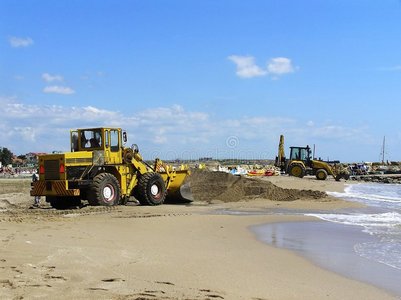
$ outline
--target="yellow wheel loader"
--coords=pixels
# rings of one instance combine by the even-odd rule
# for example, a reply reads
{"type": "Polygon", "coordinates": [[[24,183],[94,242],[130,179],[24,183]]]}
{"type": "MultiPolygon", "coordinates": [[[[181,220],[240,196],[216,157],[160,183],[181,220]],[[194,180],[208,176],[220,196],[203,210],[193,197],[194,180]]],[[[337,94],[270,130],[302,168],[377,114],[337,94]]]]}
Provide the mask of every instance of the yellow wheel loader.
{"type": "Polygon", "coordinates": [[[315,175],[318,180],[325,180],[329,174],[334,177],[337,182],[342,178],[349,179],[349,175],[346,171],[331,167],[329,163],[319,160],[315,160],[311,158],[311,151],[308,145],[305,147],[290,147],[290,157],[285,161],[286,167],[286,173],[292,176],[301,178],[307,175],[315,175]]]}
{"type": "Polygon", "coordinates": [[[127,141],[127,133],[119,128],[90,128],[70,130],[71,152],[43,155],[39,156],[39,180],[32,183],[30,196],[45,196],[47,201],[55,208],[65,208],[71,206],[79,206],[82,200],[87,200],[90,205],[97,205],[110,206],[120,204],[126,204],[130,197],[134,196],[142,205],[161,205],[168,196],[175,201],[187,200],[180,195],[180,189],[185,179],[189,174],[188,168],[176,170],[157,159],[152,166],[144,161],[139,153],[138,147],[134,144],[130,148],[123,146],[127,141]]]}

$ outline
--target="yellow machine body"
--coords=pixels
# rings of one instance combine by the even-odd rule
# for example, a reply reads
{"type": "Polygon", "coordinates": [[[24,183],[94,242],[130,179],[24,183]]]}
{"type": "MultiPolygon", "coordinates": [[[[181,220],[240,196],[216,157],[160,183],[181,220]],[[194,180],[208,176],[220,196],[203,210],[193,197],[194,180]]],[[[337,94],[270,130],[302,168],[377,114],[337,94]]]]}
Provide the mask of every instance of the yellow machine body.
{"type": "Polygon", "coordinates": [[[290,147],[290,156],[288,160],[286,160],[286,165],[285,170],[288,175],[302,178],[306,175],[315,175],[318,180],[325,180],[329,174],[332,176],[338,181],[342,178],[349,179],[349,174],[343,170],[334,166],[333,168],[328,162],[312,159],[310,150],[309,145],[305,147],[290,147]]]}
{"type": "Polygon", "coordinates": [[[71,152],[43,155],[39,156],[39,180],[32,183],[31,196],[45,196],[47,201],[56,207],[68,204],[68,201],[75,203],[85,200],[94,205],[106,205],[125,204],[131,196],[145,199],[138,199],[142,204],[155,205],[163,203],[166,196],[178,195],[185,178],[189,175],[188,167],[177,170],[170,166],[164,164],[157,158],[153,165],[147,164],[142,158],[135,144],[130,148],[123,146],[127,139],[126,133],[119,128],[89,128],[85,129],[70,130],[71,152]]]}

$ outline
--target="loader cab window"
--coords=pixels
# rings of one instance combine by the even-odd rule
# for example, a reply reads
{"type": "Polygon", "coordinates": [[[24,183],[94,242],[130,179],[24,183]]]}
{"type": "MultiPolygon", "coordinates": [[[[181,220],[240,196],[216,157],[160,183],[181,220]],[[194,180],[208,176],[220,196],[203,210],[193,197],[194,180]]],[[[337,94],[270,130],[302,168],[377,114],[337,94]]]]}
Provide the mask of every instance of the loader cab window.
{"type": "Polygon", "coordinates": [[[109,132],[107,129],[105,132],[105,147],[108,148],[109,148],[110,144],[109,143],[109,132]]]}
{"type": "Polygon", "coordinates": [[[310,152],[309,148],[303,148],[293,147],[292,149],[291,147],[290,159],[293,160],[297,160],[306,161],[308,160],[310,156],[310,152]]]}
{"type": "Polygon", "coordinates": [[[290,156],[290,160],[298,160],[299,158],[299,149],[294,147],[295,148],[291,148],[290,156]]]}
{"type": "Polygon", "coordinates": [[[298,152],[298,154],[297,159],[299,160],[306,161],[310,160],[310,149],[308,148],[300,148],[298,152]]]}
{"type": "Polygon", "coordinates": [[[110,133],[110,148],[112,152],[118,152],[119,150],[119,134],[118,130],[111,130],[110,133]]]}
{"type": "Polygon", "coordinates": [[[71,131],[71,152],[74,152],[79,150],[78,139],[78,132],[76,131],[71,131]]]}
{"type": "Polygon", "coordinates": [[[308,149],[302,148],[304,149],[300,149],[300,160],[305,161],[307,160],[309,156],[308,156],[309,154],[307,150],[308,149]]]}
{"type": "Polygon", "coordinates": [[[81,134],[81,148],[84,149],[96,149],[101,148],[102,144],[102,139],[101,130],[99,129],[96,129],[92,130],[84,130],[80,132],[81,134]]]}

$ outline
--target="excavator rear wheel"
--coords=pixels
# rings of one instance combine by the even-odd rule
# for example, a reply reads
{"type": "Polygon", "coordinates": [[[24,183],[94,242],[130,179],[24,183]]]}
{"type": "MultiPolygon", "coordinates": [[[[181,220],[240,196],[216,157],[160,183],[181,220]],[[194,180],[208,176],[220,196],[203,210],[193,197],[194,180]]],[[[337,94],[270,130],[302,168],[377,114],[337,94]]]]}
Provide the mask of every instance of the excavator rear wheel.
{"type": "Polygon", "coordinates": [[[136,188],[136,194],[141,205],[148,205],[152,206],[159,205],[163,203],[166,197],[166,188],[163,179],[160,174],[153,172],[143,174],[139,179],[136,188]]]}
{"type": "Polygon", "coordinates": [[[305,168],[300,164],[294,164],[290,166],[289,171],[289,175],[292,176],[296,177],[303,178],[305,174],[305,168]]]}
{"type": "Polygon", "coordinates": [[[326,170],[322,169],[318,169],[316,172],[316,178],[319,180],[326,180],[326,179],[328,175],[326,170]]]}

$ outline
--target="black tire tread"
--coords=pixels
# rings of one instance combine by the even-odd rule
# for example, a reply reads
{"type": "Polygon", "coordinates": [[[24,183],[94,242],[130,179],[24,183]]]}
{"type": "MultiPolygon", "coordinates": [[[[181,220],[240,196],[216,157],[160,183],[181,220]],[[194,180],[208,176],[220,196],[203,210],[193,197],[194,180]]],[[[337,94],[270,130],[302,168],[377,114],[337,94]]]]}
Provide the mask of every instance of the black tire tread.
{"type": "Polygon", "coordinates": [[[149,172],[140,176],[138,183],[136,187],[136,194],[141,205],[146,205],[150,206],[161,205],[164,201],[166,197],[166,189],[163,181],[161,175],[155,172],[149,172]],[[164,189],[163,194],[161,200],[156,202],[149,194],[148,189],[149,183],[155,176],[159,177],[159,178],[163,183],[163,187],[164,189]]]}
{"type": "Polygon", "coordinates": [[[116,205],[119,204],[120,192],[120,186],[118,181],[116,177],[113,175],[109,173],[100,173],[94,177],[93,181],[90,187],[88,195],[88,200],[89,204],[93,206],[102,205],[107,205],[106,203],[98,201],[102,198],[101,191],[101,187],[102,183],[106,180],[109,180],[115,184],[117,196],[118,199],[109,205],[108,206],[116,205]]]}
{"type": "Polygon", "coordinates": [[[76,206],[80,206],[81,202],[80,198],[74,197],[62,197],[50,196],[46,196],[46,202],[49,202],[52,207],[56,209],[65,209],[76,206]]]}
{"type": "Polygon", "coordinates": [[[298,176],[292,175],[292,169],[296,167],[300,167],[302,170],[301,177],[300,175],[299,178],[303,178],[305,174],[306,171],[303,165],[298,163],[294,163],[296,164],[292,164],[289,169],[289,172],[288,172],[290,176],[298,177],[298,176]]]}
{"type": "Polygon", "coordinates": [[[326,180],[327,176],[328,176],[328,172],[324,169],[318,169],[316,172],[316,178],[319,180],[326,180]],[[322,172],[326,174],[323,176],[325,178],[319,178],[318,175],[321,171],[322,172]]]}

